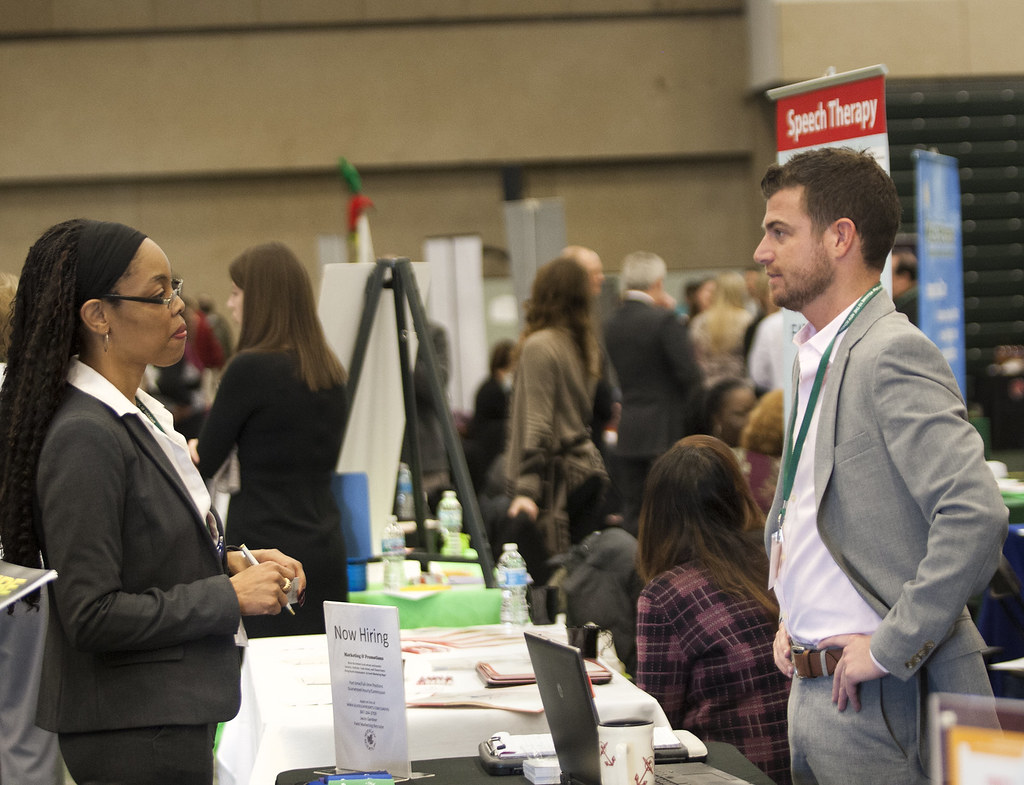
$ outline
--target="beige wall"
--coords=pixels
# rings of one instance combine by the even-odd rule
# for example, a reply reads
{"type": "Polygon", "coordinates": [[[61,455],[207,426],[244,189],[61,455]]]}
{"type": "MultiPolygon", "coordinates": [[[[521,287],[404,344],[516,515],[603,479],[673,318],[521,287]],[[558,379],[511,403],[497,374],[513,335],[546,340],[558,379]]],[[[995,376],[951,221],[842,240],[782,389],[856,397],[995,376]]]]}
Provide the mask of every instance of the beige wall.
{"type": "Polygon", "coordinates": [[[256,0],[233,4],[157,0],[0,0],[0,270],[18,271],[29,243],[49,224],[77,214],[119,220],[141,227],[163,246],[192,291],[225,296],[224,264],[250,243],[280,238],[314,266],[317,234],[344,234],[347,192],[336,172],[337,158],[344,155],[358,167],[376,208],[371,217],[376,252],[418,257],[425,236],[479,232],[487,246],[504,248],[502,166],[522,166],[525,197],[563,197],[569,241],[595,246],[613,271],[624,254],[641,247],[660,253],[676,271],[745,265],[756,242],[762,206],[755,183],[773,155],[771,113],[763,87],[884,61],[892,76],[1024,72],[1021,49],[1001,31],[1023,28],[1017,0],[917,0],[804,2],[720,0],[376,0],[372,3],[256,0]],[[922,17],[926,36],[908,34],[922,17]]]}
{"type": "Polygon", "coordinates": [[[0,148],[0,179],[10,181],[62,178],[330,169],[341,154],[363,167],[404,167],[601,158],[716,155],[746,150],[750,139],[743,117],[743,97],[745,24],[742,14],[725,15],[459,25],[449,28],[429,26],[87,38],[11,41],[0,47],[0,108],[7,143],[0,148]]]}
{"type": "Polygon", "coordinates": [[[830,66],[841,72],[879,63],[887,65],[889,79],[944,77],[1004,76],[1024,73],[1024,50],[1018,42],[1024,26],[1024,3],[1016,0],[792,0],[746,0],[751,21],[751,85],[759,89],[821,77],[830,66]]]}
{"type": "Polygon", "coordinates": [[[162,244],[192,291],[224,291],[223,265],[248,244],[272,238],[289,242],[312,267],[317,233],[344,233],[347,194],[335,164],[344,155],[359,168],[366,191],[376,204],[371,220],[376,252],[420,257],[424,237],[449,233],[480,233],[487,245],[504,248],[502,166],[523,166],[524,197],[564,197],[569,239],[598,248],[612,269],[630,250],[649,247],[678,267],[744,264],[757,228],[759,201],[749,187],[757,108],[746,96],[745,17],[738,1],[495,3],[467,14],[464,2],[388,3],[339,19],[352,4],[294,3],[290,20],[279,17],[280,3],[252,3],[248,13],[209,10],[204,3],[87,3],[52,0],[32,12],[19,3],[0,2],[0,74],[0,269],[17,270],[29,243],[46,225],[72,215],[88,215],[136,224],[162,244]],[[416,16],[427,5],[433,18],[416,16]]]}

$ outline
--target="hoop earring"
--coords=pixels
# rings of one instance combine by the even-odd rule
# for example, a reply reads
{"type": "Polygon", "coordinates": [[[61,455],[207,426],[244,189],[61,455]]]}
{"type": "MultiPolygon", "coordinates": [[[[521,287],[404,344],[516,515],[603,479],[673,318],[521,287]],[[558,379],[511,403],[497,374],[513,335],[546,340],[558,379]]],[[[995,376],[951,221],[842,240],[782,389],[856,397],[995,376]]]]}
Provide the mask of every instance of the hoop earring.
{"type": "Polygon", "coordinates": [[[104,352],[106,353],[109,348],[110,335],[109,331],[104,334],[104,352]]]}

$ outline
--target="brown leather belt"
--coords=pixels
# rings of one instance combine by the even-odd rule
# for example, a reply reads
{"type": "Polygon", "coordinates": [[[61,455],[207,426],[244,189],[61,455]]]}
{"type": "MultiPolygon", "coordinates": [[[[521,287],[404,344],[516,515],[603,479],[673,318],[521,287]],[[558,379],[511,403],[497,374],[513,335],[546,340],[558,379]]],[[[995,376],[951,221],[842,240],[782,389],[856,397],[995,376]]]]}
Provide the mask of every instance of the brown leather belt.
{"type": "Polygon", "coordinates": [[[819,649],[811,649],[798,645],[793,645],[791,649],[792,659],[797,676],[804,678],[816,678],[826,675],[832,676],[842,653],[841,648],[819,649]]]}

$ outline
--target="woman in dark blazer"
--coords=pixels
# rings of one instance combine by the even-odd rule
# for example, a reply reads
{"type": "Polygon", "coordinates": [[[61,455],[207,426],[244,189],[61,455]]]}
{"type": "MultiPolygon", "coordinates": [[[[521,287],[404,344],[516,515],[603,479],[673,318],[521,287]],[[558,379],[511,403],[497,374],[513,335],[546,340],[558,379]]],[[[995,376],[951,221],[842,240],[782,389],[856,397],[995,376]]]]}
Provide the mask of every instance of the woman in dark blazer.
{"type": "Polygon", "coordinates": [[[212,748],[216,723],[232,718],[239,706],[239,659],[235,637],[242,615],[280,613],[291,581],[306,583],[301,563],[276,551],[256,552],[257,565],[249,567],[242,553],[225,553],[222,531],[183,437],[174,431],[170,413],[139,388],[147,365],[166,366],[181,358],[187,334],[178,280],[172,278],[169,260],[151,239],[121,224],[75,219],[50,228],[29,250],[17,292],[6,379],[0,395],[0,438],[6,449],[0,455],[0,538],[6,560],[35,567],[42,561],[59,574],[50,587],[50,612],[37,717],[39,726],[56,732],[68,770],[76,783],[212,783],[212,748]]]}

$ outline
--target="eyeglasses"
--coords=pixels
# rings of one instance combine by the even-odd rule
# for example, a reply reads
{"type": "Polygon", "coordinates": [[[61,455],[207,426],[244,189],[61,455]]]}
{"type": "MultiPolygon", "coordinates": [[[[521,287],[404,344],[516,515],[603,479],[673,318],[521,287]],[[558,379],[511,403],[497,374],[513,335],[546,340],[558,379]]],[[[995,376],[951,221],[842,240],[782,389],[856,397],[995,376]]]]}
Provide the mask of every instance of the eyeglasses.
{"type": "Polygon", "coordinates": [[[175,278],[171,280],[172,293],[170,297],[165,298],[161,297],[149,297],[122,295],[114,293],[102,295],[106,299],[116,299],[137,302],[156,304],[161,304],[170,309],[175,299],[180,297],[183,285],[183,279],[175,278]]]}

